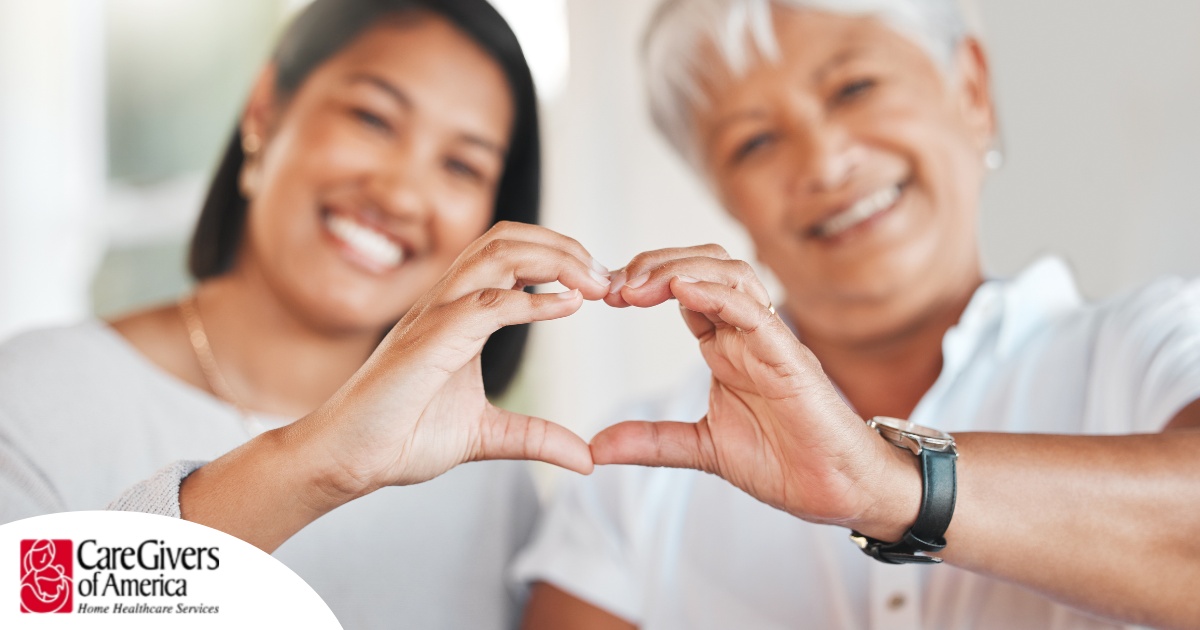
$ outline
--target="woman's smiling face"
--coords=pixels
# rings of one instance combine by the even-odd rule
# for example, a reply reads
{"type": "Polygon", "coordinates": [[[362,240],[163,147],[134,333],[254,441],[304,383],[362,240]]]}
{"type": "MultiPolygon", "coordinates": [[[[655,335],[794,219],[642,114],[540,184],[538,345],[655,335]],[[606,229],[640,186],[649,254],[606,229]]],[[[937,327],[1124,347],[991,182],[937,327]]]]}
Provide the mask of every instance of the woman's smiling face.
{"type": "Polygon", "coordinates": [[[801,330],[850,341],[867,341],[896,333],[944,301],[974,287],[980,277],[976,233],[977,203],[984,175],[983,157],[993,134],[991,103],[983,54],[972,40],[960,47],[954,68],[945,73],[924,49],[874,18],[772,8],[780,58],[756,63],[742,74],[721,73],[706,78],[707,105],[694,111],[694,130],[708,176],[726,208],[750,231],[760,259],[779,277],[787,292],[789,311],[801,330]]]}
{"type": "Polygon", "coordinates": [[[243,131],[266,139],[261,150],[248,160],[242,184],[250,200],[245,238],[237,260],[237,271],[257,273],[291,312],[312,325],[334,331],[378,330],[396,320],[445,272],[460,253],[490,225],[514,118],[512,96],[501,67],[484,50],[442,18],[418,14],[370,28],[308,76],[295,94],[278,103],[269,75],[258,83],[243,121],[243,131]]]}

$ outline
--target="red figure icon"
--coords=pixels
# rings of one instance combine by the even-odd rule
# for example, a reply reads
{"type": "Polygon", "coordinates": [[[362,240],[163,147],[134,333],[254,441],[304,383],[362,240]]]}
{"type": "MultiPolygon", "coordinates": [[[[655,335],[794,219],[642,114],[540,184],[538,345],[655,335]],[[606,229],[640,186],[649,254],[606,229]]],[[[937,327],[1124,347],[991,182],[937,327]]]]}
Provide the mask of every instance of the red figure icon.
{"type": "Polygon", "coordinates": [[[72,540],[44,540],[22,540],[20,545],[21,561],[21,613],[68,613],[72,611],[73,572],[72,540]]]}

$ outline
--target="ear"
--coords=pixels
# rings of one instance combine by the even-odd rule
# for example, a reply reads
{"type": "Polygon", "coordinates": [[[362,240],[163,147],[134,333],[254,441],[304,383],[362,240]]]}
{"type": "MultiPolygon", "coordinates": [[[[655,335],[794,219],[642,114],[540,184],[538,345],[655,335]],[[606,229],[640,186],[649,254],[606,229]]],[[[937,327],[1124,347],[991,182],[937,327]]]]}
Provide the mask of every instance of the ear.
{"type": "Polygon", "coordinates": [[[981,154],[989,149],[995,138],[997,131],[996,113],[992,98],[991,77],[987,57],[979,40],[973,37],[966,37],[959,46],[956,55],[955,69],[957,77],[956,94],[964,123],[981,154]]]}
{"type": "Polygon", "coordinates": [[[262,157],[269,140],[279,108],[275,86],[276,70],[274,64],[268,64],[259,74],[254,83],[240,121],[240,135],[245,156],[239,182],[242,194],[248,199],[252,199],[257,193],[262,157]]]}

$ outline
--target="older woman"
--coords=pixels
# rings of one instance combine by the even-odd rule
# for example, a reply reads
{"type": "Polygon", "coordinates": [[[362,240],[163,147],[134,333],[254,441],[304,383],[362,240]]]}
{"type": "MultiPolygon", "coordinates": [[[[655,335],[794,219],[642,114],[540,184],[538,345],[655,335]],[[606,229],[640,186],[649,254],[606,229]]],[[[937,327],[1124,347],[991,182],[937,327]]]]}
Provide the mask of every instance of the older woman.
{"type": "Polygon", "coordinates": [[[1183,627],[1200,626],[1200,603],[1190,589],[1200,578],[1200,284],[1170,279],[1096,306],[1081,301],[1065,264],[1041,260],[1010,281],[984,281],[976,237],[978,198],[992,152],[995,123],[985,51],[965,30],[952,0],[670,0],[658,11],[645,43],[654,120],[752,236],[759,257],[778,275],[788,296],[778,314],[750,269],[712,246],[642,254],[614,277],[613,305],[653,306],[675,296],[712,372],[681,395],[643,413],[644,418],[700,422],[624,422],[601,432],[591,443],[595,464],[627,463],[708,471],[610,467],[567,487],[518,565],[519,578],[539,582],[526,613],[527,628],[1084,628],[1136,623],[1183,627]]]}

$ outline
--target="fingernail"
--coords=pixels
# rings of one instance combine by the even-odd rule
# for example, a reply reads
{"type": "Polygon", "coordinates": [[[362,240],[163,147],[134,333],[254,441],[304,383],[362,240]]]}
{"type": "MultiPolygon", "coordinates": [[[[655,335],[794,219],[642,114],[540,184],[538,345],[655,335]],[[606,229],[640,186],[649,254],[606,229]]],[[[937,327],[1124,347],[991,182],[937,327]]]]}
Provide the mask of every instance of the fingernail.
{"type": "Polygon", "coordinates": [[[625,281],[626,275],[624,271],[618,271],[611,279],[609,294],[616,294],[623,288],[625,281]]]}
{"type": "Polygon", "coordinates": [[[648,281],[650,273],[646,273],[634,278],[625,284],[626,288],[635,289],[645,284],[648,281]]]}
{"type": "Polygon", "coordinates": [[[606,278],[610,277],[611,273],[609,269],[597,261],[596,259],[592,258],[590,262],[590,266],[592,269],[606,278]]]}
{"type": "Polygon", "coordinates": [[[689,283],[697,283],[698,280],[689,276],[681,275],[676,277],[680,282],[689,283]]]}
{"type": "Polygon", "coordinates": [[[555,294],[559,299],[566,300],[573,299],[579,294],[579,290],[573,289],[569,291],[560,292],[555,294]]]}
{"type": "Polygon", "coordinates": [[[610,283],[609,277],[601,274],[594,270],[589,270],[589,273],[592,279],[599,285],[603,287],[608,287],[610,283]]]}

